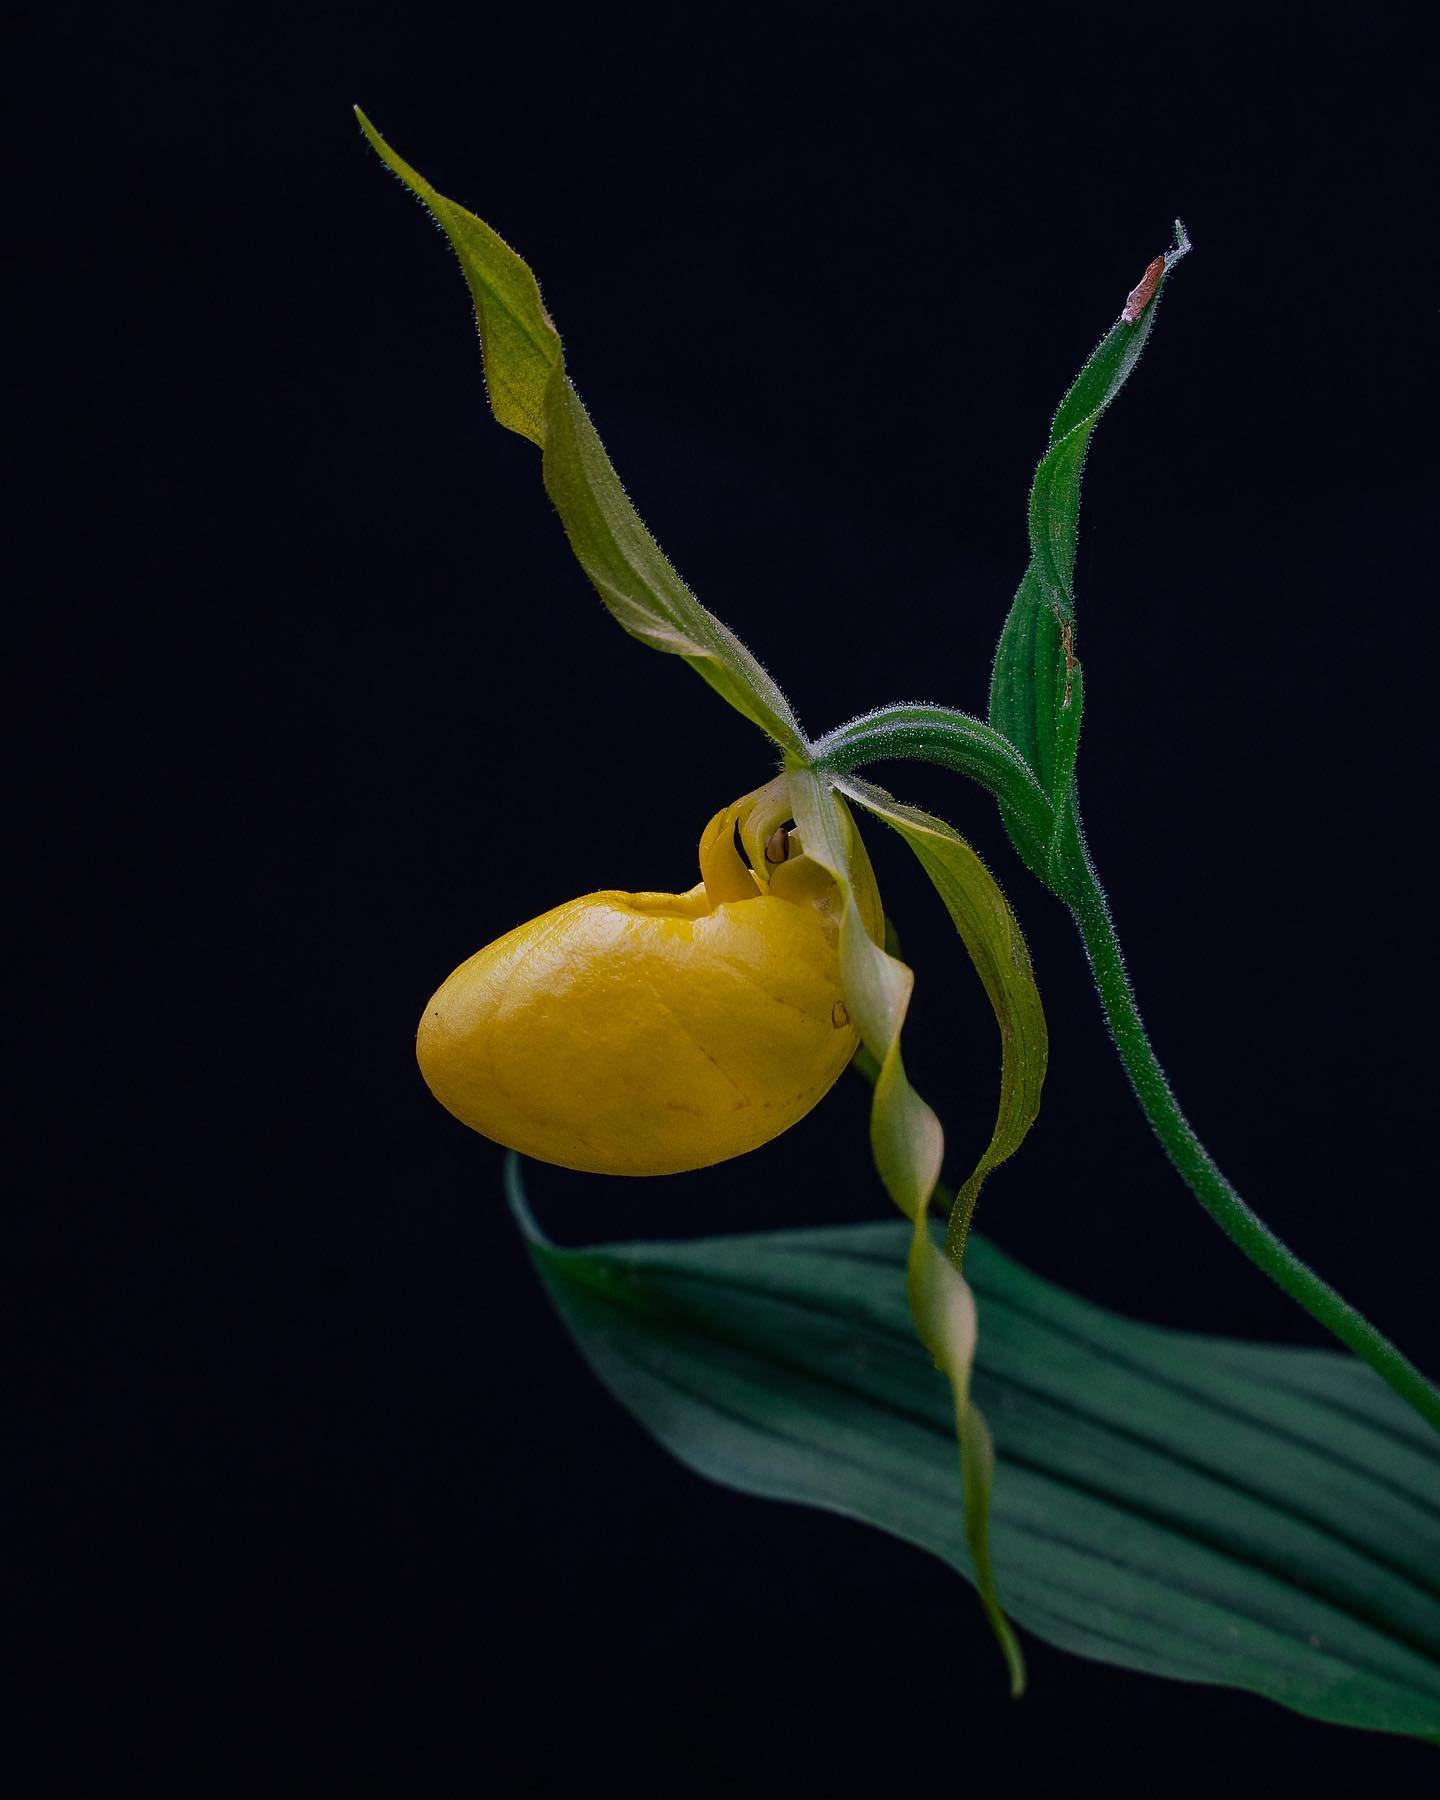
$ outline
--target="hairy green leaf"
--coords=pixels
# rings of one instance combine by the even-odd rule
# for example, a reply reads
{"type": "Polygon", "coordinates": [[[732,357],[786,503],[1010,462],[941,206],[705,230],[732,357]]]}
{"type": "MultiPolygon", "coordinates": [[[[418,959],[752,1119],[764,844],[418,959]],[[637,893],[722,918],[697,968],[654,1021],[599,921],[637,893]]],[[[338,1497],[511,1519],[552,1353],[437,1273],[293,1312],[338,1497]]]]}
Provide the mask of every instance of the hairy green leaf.
{"type": "MultiPolygon", "coordinates": [[[[1082,699],[1076,650],[1073,582],[1083,466],[1092,431],[1138,361],[1153,325],[1158,301],[1169,272],[1191,246],[1178,220],[1175,247],[1150,265],[1119,318],[1081,370],[1055,415],[1046,451],[1033,479],[1028,516],[1030,559],[1002,631],[992,672],[989,723],[1015,745],[1034,771],[1060,822],[1072,781],[1082,699]]],[[[1007,825],[1022,855],[1023,820],[1002,803],[1007,825]]]]}
{"type": "MultiPolygon", "coordinates": [[[[995,1575],[1011,1616],[1041,1639],[1093,1659],[1179,1679],[1244,1688],[1318,1719],[1440,1741],[1440,1441],[1361,1363],[1332,1352],[1273,1348],[1163,1330],[1114,1316],[1025,1271],[975,1235],[966,1265],[984,1320],[972,1380],[999,1447],[989,1525],[995,1575]]],[[[955,1423],[950,1399],[915,1344],[899,1288],[912,1248],[912,1230],[900,1223],[564,1251],[548,1244],[527,1215],[515,1159],[506,1179],[540,1273],[592,1368],[639,1421],[690,1468],[741,1491],[816,1506],[873,1524],[934,1554],[973,1581],[974,1540],[953,1475],[955,1423]]]]}
{"type": "Polygon", "coordinates": [[[557,508],[575,556],[615,618],[627,632],[656,649],[682,656],[732,705],[793,756],[805,756],[804,734],[781,690],[734,633],[695,599],[651,536],[627,495],[565,371],[560,339],[529,266],[484,222],[442,195],[391,149],[357,108],[361,128],[379,156],[432,213],[456,251],[473,298],[491,407],[498,422],[541,447],[544,486],[557,508]]]}

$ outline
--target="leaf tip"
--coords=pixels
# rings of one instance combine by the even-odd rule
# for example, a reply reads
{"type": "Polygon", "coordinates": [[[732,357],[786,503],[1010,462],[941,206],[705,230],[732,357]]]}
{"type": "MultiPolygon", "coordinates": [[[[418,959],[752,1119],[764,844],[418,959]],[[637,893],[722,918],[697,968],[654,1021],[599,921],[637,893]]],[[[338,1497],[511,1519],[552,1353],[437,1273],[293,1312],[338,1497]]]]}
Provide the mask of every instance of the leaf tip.
{"type": "Polygon", "coordinates": [[[1166,256],[1160,255],[1150,261],[1138,282],[1128,295],[1121,316],[1123,322],[1132,324],[1137,321],[1153,297],[1166,267],[1166,256]]]}
{"type": "Polygon", "coordinates": [[[1123,323],[1135,324],[1154,298],[1160,283],[1174,265],[1191,250],[1192,244],[1183,221],[1177,217],[1174,222],[1174,243],[1171,249],[1151,260],[1145,269],[1140,280],[1128,295],[1120,317],[1123,323]]]}
{"type": "Polygon", "coordinates": [[[354,116],[363,134],[374,150],[384,158],[387,147],[383,138],[358,103],[353,104],[354,116]]]}

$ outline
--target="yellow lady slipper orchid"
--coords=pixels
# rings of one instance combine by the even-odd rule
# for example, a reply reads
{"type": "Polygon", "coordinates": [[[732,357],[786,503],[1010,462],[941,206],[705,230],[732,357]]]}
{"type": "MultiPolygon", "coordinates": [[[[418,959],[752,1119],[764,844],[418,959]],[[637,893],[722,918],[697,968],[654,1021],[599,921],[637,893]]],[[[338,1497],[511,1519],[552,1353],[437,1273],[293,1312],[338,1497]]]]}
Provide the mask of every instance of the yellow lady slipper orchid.
{"type": "Polygon", "coordinates": [[[416,1052],[425,1081],[444,1107],[485,1136],[538,1160],[598,1173],[653,1176],[704,1167],[755,1149],[799,1121],[831,1087],[853,1055],[858,1040],[842,993],[837,952],[838,908],[834,882],[783,825],[786,802],[783,778],[715,815],[700,842],[701,882],[685,894],[600,891],[571,901],[504,935],[459,966],[429,1001],[420,1024],[416,1052]],[[737,824],[752,862],[748,868],[734,844],[737,824]]]}

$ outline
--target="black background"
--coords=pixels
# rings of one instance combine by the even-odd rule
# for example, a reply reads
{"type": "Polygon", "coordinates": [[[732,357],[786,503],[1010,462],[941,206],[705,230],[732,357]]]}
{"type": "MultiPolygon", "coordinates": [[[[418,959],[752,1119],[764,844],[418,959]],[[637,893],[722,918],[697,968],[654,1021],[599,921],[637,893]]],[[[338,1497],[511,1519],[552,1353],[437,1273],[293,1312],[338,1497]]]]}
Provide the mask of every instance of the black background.
{"type": "MultiPolygon", "coordinates": [[[[1087,484],[1078,589],[1088,705],[1081,775],[1090,832],[1155,1039],[1190,1113],[1242,1193],[1425,1365],[1440,1366],[1433,1284],[1432,672],[1422,478],[1433,289],[1423,278],[1427,93],[1408,7],[991,8],[799,5],[508,11],[217,5],[65,17],[35,62],[47,100],[17,174],[47,227],[41,255],[22,261],[41,551],[26,607],[40,654],[22,692],[35,918],[19,942],[44,981],[25,1115],[43,1126],[35,1219],[18,1261],[27,1392],[15,1561],[26,1668],[18,1742],[39,1734],[46,1793],[541,1792],[607,1779],[639,1792],[961,1791],[1169,1793],[1188,1779],[1240,1793],[1420,1790],[1432,1759],[1412,1745],[1311,1724],[1245,1695],[1175,1686],[1030,1646],[1032,1694],[1014,1706],[970,1592],[928,1558],[850,1524],[713,1490],[672,1463],[595,1386],[547,1308],[498,1194],[499,1154],[435,1107],[412,1066],[414,1019],[449,967],[514,923],[591,887],[689,886],[703,821],[769,772],[764,744],[687,670],[626,640],[573,568],[530,447],[489,419],[464,286],[436,230],[363,145],[352,101],[439,187],[489,219],[539,271],[577,382],[639,507],[687,579],[776,672],[812,732],[885,700],[924,697],[982,712],[992,647],[1022,563],[1025,489],[1058,396],[1182,212],[1198,246],[1170,288],[1145,364],[1099,432],[1087,484]]],[[[1172,1175],[1127,1096],[1066,915],[1019,867],[980,791],[914,766],[879,773],[967,833],[1004,880],[1031,939],[1054,1040],[1045,1116],[983,1200],[981,1227],[1031,1266],[1119,1309],[1169,1325],[1308,1344],[1320,1334],[1229,1247],[1172,1175]]],[[[746,1164],[652,1185],[536,1173],[536,1207],[562,1241],[882,1217],[858,1090],[844,1082],[802,1126],[746,1164]]],[[[993,1025],[936,901],[883,840],[880,879],[920,979],[908,1060],[963,1159],[994,1108],[993,1025]]]]}

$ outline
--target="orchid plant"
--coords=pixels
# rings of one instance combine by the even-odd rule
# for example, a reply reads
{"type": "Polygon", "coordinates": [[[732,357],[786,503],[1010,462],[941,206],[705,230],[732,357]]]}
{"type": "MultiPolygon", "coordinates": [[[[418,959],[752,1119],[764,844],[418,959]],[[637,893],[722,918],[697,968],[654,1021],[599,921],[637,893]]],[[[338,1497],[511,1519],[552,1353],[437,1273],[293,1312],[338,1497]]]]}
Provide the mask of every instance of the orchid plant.
{"type": "Polygon", "coordinates": [[[1318,1717],[1440,1740],[1440,1394],[1401,1352],[1271,1233],[1222,1176],[1184,1117],[1147,1038],[1080,821],[1075,773],[1085,692],[1072,593],[1081,475],[1091,433],[1143,354],[1167,280],[1191,246],[1179,223],[1059,405],[1029,499],[1030,559],[999,639],[985,720],[937,705],[889,705],[811,739],[761,662],[691,594],[639,519],[566,372],[561,341],[530,268],[484,222],[435,190],[360,116],[368,141],[446,232],[470,284],[493,416],[541,449],[543,479],[576,557],[616,621],[640,642],[683,659],[769,740],[775,777],[716,812],[699,837],[699,882],[680,893],[594,892],[521,926],[460,965],[425,1008],[417,1044],[424,1079],[450,1112],[511,1151],[506,1184],[538,1267],[591,1364],[644,1424],[689,1464],[730,1485],[848,1511],[934,1549],[973,1579],[1019,1694],[1025,1665],[1011,1619],[1080,1653],[1188,1679],[1244,1685],[1318,1717]],[[982,1183],[1021,1146],[1040,1106],[1047,1056],[1046,1023],[1023,935],[1000,885],[952,826],[893,798],[860,772],[880,759],[923,759],[964,775],[994,796],[1019,861],[1074,913],[1110,1030],[1139,1102],[1184,1182],[1238,1246],[1353,1353],[1288,1351],[1175,1335],[1112,1317],[1016,1268],[970,1230],[982,1183]],[[524,1204],[519,1157],[614,1174],[675,1174],[756,1150],[805,1114],[853,1061],[870,1079],[873,1160],[903,1225],[572,1251],[547,1243],[524,1204]],[[998,1105],[991,1140],[956,1194],[940,1189],[943,1128],[907,1078],[900,1042],[915,975],[895,953],[858,819],[879,819],[910,846],[947,909],[993,1008],[1001,1048],[998,1105]],[[943,1412],[924,1362],[899,1344],[897,1303],[947,1383],[943,1412]],[[936,1473],[937,1422],[960,1451],[953,1502],[936,1473]],[[1000,1475],[987,1414],[1002,1418],[1000,1475]]]}

